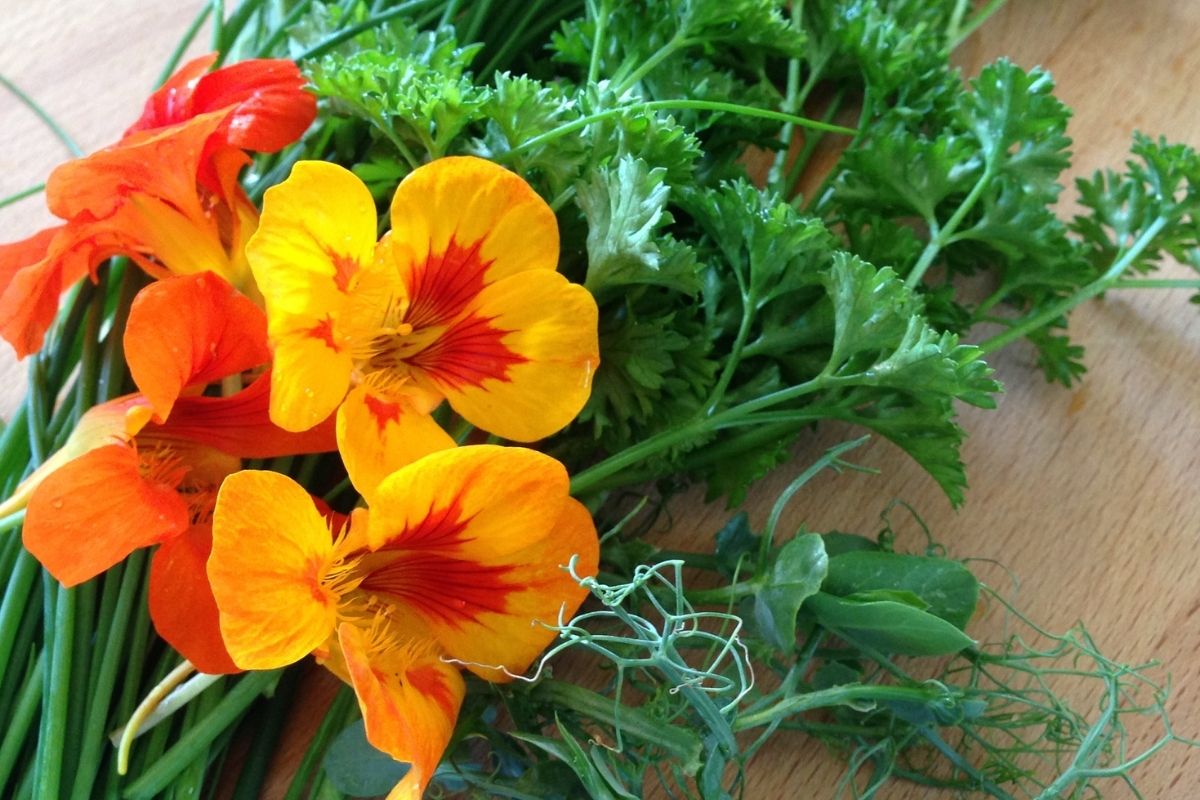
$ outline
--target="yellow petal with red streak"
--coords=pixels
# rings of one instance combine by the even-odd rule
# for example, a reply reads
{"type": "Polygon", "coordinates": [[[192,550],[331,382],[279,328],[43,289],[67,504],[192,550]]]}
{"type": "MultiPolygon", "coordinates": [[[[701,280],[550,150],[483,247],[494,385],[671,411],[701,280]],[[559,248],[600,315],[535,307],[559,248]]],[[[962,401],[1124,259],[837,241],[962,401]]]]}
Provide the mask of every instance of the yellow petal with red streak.
{"type": "Polygon", "coordinates": [[[452,157],[436,160],[411,172],[398,187],[391,206],[392,237],[397,247],[396,266],[404,278],[410,303],[409,321],[414,325],[435,324],[451,319],[464,302],[484,286],[509,275],[529,270],[553,270],[557,268],[559,245],[557,222],[552,210],[521,177],[491,162],[473,157],[452,157]]]}
{"type": "Polygon", "coordinates": [[[577,416],[590,395],[593,375],[599,364],[598,313],[594,299],[584,287],[569,282],[558,273],[539,271],[515,275],[486,287],[470,306],[468,312],[422,353],[412,359],[414,376],[419,384],[429,383],[443,393],[454,409],[474,425],[502,437],[517,441],[534,441],[557,432],[577,416]]]}
{"type": "Polygon", "coordinates": [[[277,314],[295,314],[322,319],[328,312],[337,295],[346,293],[359,269],[372,261],[376,239],[375,203],[365,185],[351,172],[335,164],[313,161],[298,162],[286,180],[266,191],[259,227],[247,245],[247,257],[274,329],[277,314]]]}
{"type": "Polygon", "coordinates": [[[393,402],[379,398],[360,386],[352,390],[339,408],[337,419],[338,447],[352,483],[361,495],[370,500],[379,484],[390,474],[428,454],[454,447],[456,442],[428,415],[421,413],[403,398],[393,402]]]}
{"type": "Polygon", "coordinates": [[[295,432],[309,430],[331,416],[345,396],[350,384],[351,356],[325,335],[321,322],[314,322],[310,328],[298,330],[275,342],[273,367],[271,376],[270,419],[282,429],[295,432]]]}
{"type": "Polygon", "coordinates": [[[555,634],[545,626],[558,623],[560,615],[572,614],[584,593],[561,569],[577,554],[583,573],[594,571],[598,548],[595,529],[587,512],[567,496],[567,475],[560,463],[542,453],[515,447],[471,446],[432,454],[385,479],[377,491],[369,519],[368,538],[371,553],[360,562],[366,574],[358,588],[423,620],[446,653],[488,679],[502,680],[505,672],[522,673],[555,634]]]}
{"type": "Polygon", "coordinates": [[[332,533],[306,491],[288,477],[267,471],[245,471],[229,476],[221,487],[214,512],[212,552],[208,562],[208,576],[220,615],[221,632],[234,663],[244,669],[268,669],[293,663],[320,646],[335,628],[337,597],[323,582],[332,560],[332,533]]]}
{"type": "Polygon", "coordinates": [[[362,710],[367,738],[376,748],[409,765],[409,771],[388,797],[420,799],[450,740],[465,693],[465,684],[458,669],[441,661],[432,642],[416,640],[380,649],[372,642],[368,633],[352,625],[344,624],[339,627],[339,637],[346,666],[362,710]]]}

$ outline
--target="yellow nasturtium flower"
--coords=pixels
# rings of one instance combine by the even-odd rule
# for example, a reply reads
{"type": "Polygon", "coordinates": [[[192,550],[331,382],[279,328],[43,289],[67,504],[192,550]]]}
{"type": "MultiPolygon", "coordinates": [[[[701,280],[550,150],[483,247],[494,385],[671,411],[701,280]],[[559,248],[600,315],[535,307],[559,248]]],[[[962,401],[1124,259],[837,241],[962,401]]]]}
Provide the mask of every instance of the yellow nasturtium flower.
{"type": "Polygon", "coordinates": [[[367,496],[384,476],[416,458],[454,443],[427,415],[443,398],[469,423],[512,441],[532,441],[553,434],[573,419],[586,401],[598,362],[597,307],[589,292],[557,273],[559,242],[555,213],[520,177],[491,162],[471,157],[443,158],[415,170],[401,182],[391,203],[391,231],[377,242],[375,204],[365,184],[344,168],[325,162],[298,162],[287,180],[266,192],[260,226],[247,247],[247,257],[266,302],[274,360],[271,417],[283,429],[304,431],[338,410],[338,443],[355,486],[367,496]]]}
{"type": "Polygon", "coordinates": [[[457,661],[483,679],[499,683],[525,671],[556,634],[549,626],[573,615],[586,593],[564,568],[574,557],[577,576],[596,574],[599,541],[589,512],[568,494],[568,477],[561,463],[536,451],[516,447],[470,446],[433,453],[385,478],[374,494],[371,508],[354,510],[348,528],[334,535],[306,491],[287,477],[273,472],[243,471],[226,478],[217,498],[208,573],[219,612],[222,635],[233,661],[244,669],[269,669],[290,664],[311,653],[353,686],[362,708],[368,740],[378,748],[412,766],[388,799],[419,798],[449,741],[465,690],[457,661]]]}

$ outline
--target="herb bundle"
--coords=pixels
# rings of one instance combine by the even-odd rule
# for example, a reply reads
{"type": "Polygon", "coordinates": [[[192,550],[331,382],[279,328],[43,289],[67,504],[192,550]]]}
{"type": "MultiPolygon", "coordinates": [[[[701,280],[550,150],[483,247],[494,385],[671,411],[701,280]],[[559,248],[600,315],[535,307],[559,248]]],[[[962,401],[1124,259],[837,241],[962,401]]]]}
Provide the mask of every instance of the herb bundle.
{"type": "MultiPolygon", "coordinates": [[[[1083,630],[1038,643],[1016,636],[989,650],[965,634],[982,589],[971,571],[932,548],[922,555],[897,552],[889,527],[876,539],[780,529],[785,503],[822,468],[846,469],[854,441],[817,458],[803,447],[815,422],[844,422],[894,441],[959,504],[966,484],[955,401],[990,409],[1000,388],[982,358],[1016,339],[1029,339],[1048,378],[1070,385],[1082,374],[1079,346],[1065,337],[1065,314],[1092,296],[1141,282],[1165,255],[1187,262],[1196,248],[1193,208],[1197,160],[1190,148],[1137,138],[1126,170],[1080,184],[1081,214],[1065,225],[1051,213],[1067,158],[1066,110],[1053,96],[1049,75],[998,62],[965,87],[947,55],[998,3],[973,12],[966,3],[724,3],[689,1],[656,3],[466,4],[243,4],[215,33],[225,59],[289,55],[303,68],[324,110],[301,143],[257,160],[242,180],[256,202],[300,160],[323,159],[349,166],[383,205],[404,175],[446,156],[484,157],[522,175],[555,211],[562,242],[559,271],[591,292],[599,309],[600,366],[580,418],[541,447],[565,464],[604,537],[599,576],[576,575],[596,599],[575,618],[558,620],[559,650],[586,650],[608,678],[599,691],[549,661],[530,685],[469,685],[450,751],[433,784],[440,791],[514,796],[636,796],[651,782],[704,798],[739,792],[748,759],[771,738],[799,728],[850,754],[845,792],[870,795],[893,776],[1003,797],[1076,792],[1143,759],[1124,750],[1124,715],[1162,709],[1163,693],[1140,673],[1103,657],[1083,630]],[[648,508],[690,482],[738,507],[751,483],[798,452],[815,463],[787,488],[761,530],[738,517],[714,536],[712,552],[669,552],[646,535],[648,508]],[[1098,681],[1109,703],[1096,721],[1064,706],[1043,679],[1063,668],[1098,681]],[[831,144],[844,149],[833,170],[813,176],[815,152],[831,144]],[[773,152],[766,174],[746,174],[747,147],[773,152]],[[904,657],[954,656],[927,667],[904,657]]],[[[43,575],[44,599],[17,605],[39,576],[28,554],[8,544],[12,603],[0,608],[16,668],[3,678],[17,702],[0,764],[48,797],[47,775],[101,775],[133,797],[213,785],[236,721],[279,676],[267,672],[205,685],[181,718],[153,730],[122,783],[94,736],[58,764],[52,754],[76,714],[94,734],[129,717],[132,703],[179,661],[149,634],[138,557],[79,590],[59,590],[43,575]],[[111,644],[95,668],[77,657],[94,634],[111,644]],[[139,608],[130,648],[119,603],[139,608]],[[122,693],[112,692],[115,658],[126,664],[122,693]]],[[[68,304],[49,346],[31,360],[35,387],[3,450],[10,486],[68,435],[80,413],[124,383],[119,332],[137,284],[130,267],[116,262],[68,304]]],[[[323,753],[326,769],[314,792],[386,792],[404,770],[372,751],[343,696],[330,711],[292,788],[299,797],[323,753]]],[[[336,458],[287,458],[266,466],[293,475],[345,511],[352,505],[336,458]]],[[[260,735],[238,790],[253,797],[272,738],[260,735]]],[[[262,727],[277,726],[295,677],[281,680],[262,727]]],[[[89,797],[89,777],[72,790],[89,797]]]]}

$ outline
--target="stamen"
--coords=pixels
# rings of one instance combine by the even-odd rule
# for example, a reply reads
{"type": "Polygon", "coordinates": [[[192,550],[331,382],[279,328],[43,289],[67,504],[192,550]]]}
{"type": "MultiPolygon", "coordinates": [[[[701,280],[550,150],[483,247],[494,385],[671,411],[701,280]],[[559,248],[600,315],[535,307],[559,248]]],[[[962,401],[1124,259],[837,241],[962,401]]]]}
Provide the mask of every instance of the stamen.
{"type": "Polygon", "coordinates": [[[137,448],[139,473],[146,480],[173,489],[179,489],[189,469],[179,454],[168,447],[158,446],[150,448],[137,448]]]}

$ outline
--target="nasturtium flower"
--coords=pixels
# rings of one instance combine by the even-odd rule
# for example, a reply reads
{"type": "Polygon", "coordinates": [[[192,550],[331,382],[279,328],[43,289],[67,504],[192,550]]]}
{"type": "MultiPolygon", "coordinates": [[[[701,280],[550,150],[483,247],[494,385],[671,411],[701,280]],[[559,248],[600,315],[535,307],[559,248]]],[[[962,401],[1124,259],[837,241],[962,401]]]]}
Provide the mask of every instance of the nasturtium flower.
{"type": "Polygon", "coordinates": [[[269,421],[269,375],[263,375],[229,397],[204,397],[198,392],[211,383],[260,365],[268,359],[265,317],[260,309],[213,273],[163,280],[145,287],[134,300],[124,336],[132,373],[142,391],[95,406],[84,413],[65,445],[28,478],[0,509],[1,516],[25,506],[23,543],[57,580],[70,587],[96,576],[139,548],[158,544],[151,566],[149,603],[152,620],[163,637],[205,673],[236,671],[223,646],[205,570],[211,539],[211,517],[220,481],[241,467],[241,460],[333,450],[335,444],[331,423],[300,434],[283,431],[269,421]]]}
{"type": "Polygon", "coordinates": [[[334,533],[301,486],[275,472],[243,471],[227,477],[218,495],[208,573],[220,614],[221,631],[235,664],[248,670],[286,666],[311,653],[355,688],[364,717],[367,737],[375,746],[412,766],[389,798],[419,798],[447,746],[465,690],[458,663],[485,680],[501,683],[526,670],[556,634],[551,627],[574,614],[586,592],[564,567],[573,562],[577,576],[596,573],[599,541],[588,510],[568,495],[568,477],[562,465],[544,454],[518,447],[470,446],[432,453],[390,475],[379,486],[368,509],[354,510],[347,528],[334,533]]]}
{"type": "Polygon", "coordinates": [[[21,241],[0,247],[0,333],[22,357],[40,348],[45,332],[54,319],[61,292],[113,255],[126,255],[156,278],[214,270],[247,294],[255,294],[243,247],[257,224],[258,212],[236,180],[239,172],[249,161],[246,150],[275,151],[300,137],[316,115],[315,98],[303,90],[304,79],[295,64],[285,60],[255,60],[207,73],[216,57],[209,55],[188,63],[148,100],[142,116],[115,145],[57,167],[47,181],[46,194],[49,211],[66,222],[21,241]]]}
{"type": "Polygon", "coordinates": [[[454,444],[426,414],[444,399],[467,422],[512,441],[533,441],[556,432],[574,418],[587,399],[598,358],[597,307],[588,291],[557,273],[559,242],[555,214],[522,178],[499,166],[476,157],[438,159],[413,171],[398,186],[390,207],[391,231],[378,241],[376,205],[366,186],[347,169],[325,162],[298,162],[287,180],[267,191],[260,226],[247,247],[247,257],[266,306],[274,358],[271,416],[283,429],[304,430],[338,410],[338,441],[353,483],[365,496],[388,473],[417,457],[454,444]]]}

